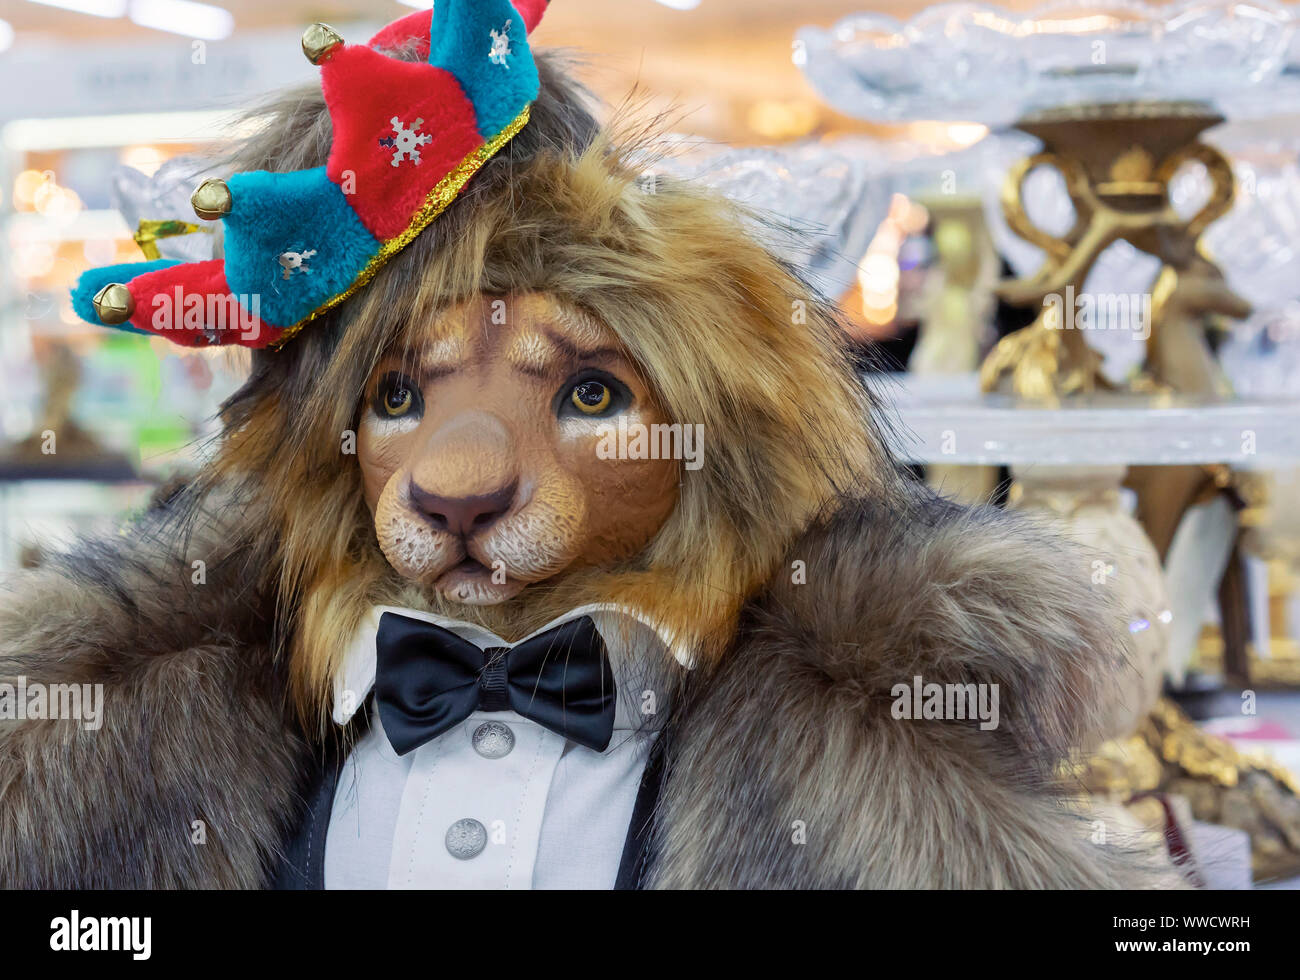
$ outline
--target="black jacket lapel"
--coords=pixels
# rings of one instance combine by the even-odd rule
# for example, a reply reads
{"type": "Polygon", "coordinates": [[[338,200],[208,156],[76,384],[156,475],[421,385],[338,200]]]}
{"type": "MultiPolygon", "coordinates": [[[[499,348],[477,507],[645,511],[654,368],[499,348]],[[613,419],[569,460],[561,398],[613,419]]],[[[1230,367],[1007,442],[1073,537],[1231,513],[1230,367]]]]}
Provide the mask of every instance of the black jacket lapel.
{"type": "Polygon", "coordinates": [[[330,738],[322,753],[313,756],[313,766],[306,779],[306,808],[296,829],[291,835],[284,848],[281,861],[272,880],[272,888],[287,890],[324,890],[325,844],[340,774],[352,748],[370,727],[369,702],[357,714],[351,727],[342,736],[330,738]]]}
{"type": "Polygon", "coordinates": [[[667,736],[666,730],[654,742],[640,783],[615,885],[615,890],[636,890],[641,889],[653,862],[653,829],[654,817],[662,787],[667,736]]]}

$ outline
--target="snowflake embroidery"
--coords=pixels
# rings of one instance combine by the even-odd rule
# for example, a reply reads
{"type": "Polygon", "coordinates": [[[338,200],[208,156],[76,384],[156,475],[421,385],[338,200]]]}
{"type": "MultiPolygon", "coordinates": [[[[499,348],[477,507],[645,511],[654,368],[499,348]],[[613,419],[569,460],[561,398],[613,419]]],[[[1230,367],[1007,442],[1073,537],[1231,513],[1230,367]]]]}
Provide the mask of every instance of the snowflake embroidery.
{"type": "Polygon", "coordinates": [[[488,56],[490,61],[494,64],[510,67],[507,62],[508,56],[512,53],[509,42],[509,35],[510,23],[508,20],[504,25],[502,32],[498,32],[494,29],[490,31],[492,40],[488,56]]]}
{"type": "Polygon", "coordinates": [[[396,168],[403,158],[407,158],[417,165],[421,163],[419,147],[430,142],[432,138],[429,134],[416,132],[423,123],[423,119],[417,117],[409,128],[395,116],[390,119],[395,136],[380,138],[378,142],[381,146],[394,148],[391,165],[396,168]]]}
{"type": "Polygon", "coordinates": [[[295,271],[310,274],[311,270],[306,264],[306,260],[317,254],[317,250],[307,250],[302,252],[286,251],[277,258],[282,268],[282,276],[283,280],[289,280],[295,271]]]}

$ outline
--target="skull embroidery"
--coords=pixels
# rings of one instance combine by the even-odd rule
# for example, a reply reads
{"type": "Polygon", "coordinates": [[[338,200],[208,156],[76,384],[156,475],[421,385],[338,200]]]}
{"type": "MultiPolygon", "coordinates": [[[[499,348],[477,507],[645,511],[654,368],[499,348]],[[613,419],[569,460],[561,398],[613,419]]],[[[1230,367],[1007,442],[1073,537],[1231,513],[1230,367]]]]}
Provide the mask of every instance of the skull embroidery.
{"type": "Polygon", "coordinates": [[[506,60],[511,53],[509,41],[509,32],[510,24],[508,20],[500,33],[494,29],[490,31],[492,41],[488,57],[493,64],[501,65],[510,68],[506,60]]]}
{"type": "Polygon", "coordinates": [[[302,252],[286,251],[277,258],[282,268],[282,276],[283,280],[289,280],[295,271],[310,274],[311,270],[306,264],[306,260],[317,254],[316,250],[307,250],[302,252]]]}

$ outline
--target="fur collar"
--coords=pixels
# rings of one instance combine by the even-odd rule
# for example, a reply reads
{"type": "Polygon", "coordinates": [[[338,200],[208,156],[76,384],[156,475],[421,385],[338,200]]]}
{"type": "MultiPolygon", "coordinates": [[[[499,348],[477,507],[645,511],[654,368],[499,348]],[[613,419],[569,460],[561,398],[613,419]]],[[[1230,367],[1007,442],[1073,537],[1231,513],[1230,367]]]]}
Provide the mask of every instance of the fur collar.
{"type": "Polygon", "coordinates": [[[1064,807],[1053,779],[1058,761],[1090,742],[1095,711],[1113,680],[1121,622],[1089,588],[1089,556],[1019,516],[987,508],[967,510],[927,497],[891,507],[871,500],[849,500],[798,540],[782,573],[748,606],[731,655],[711,675],[694,678],[694,695],[673,722],[666,781],[655,825],[657,860],[650,882],[660,888],[1088,888],[1178,884],[1157,859],[1089,843],[1090,824],[1064,807]],[[1000,725],[984,732],[977,721],[899,720],[892,716],[893,687],[919,676],[926,682],[1000,685],[1000,725]],[[791,570],[803,561],[805,585],[791,570]]]}
{"type": "MultiPolygon", "coordinates": [[[[658,887],[1093,887],[1142,884],[1152,880],[1129,854],[1088,843],[1084,827],[1058,803],[1051,779],[1057,761],[1088,738],[1091,705],[1112,676],[1114,624],[1090,589],[1087,557],[1015,516],[991,510],[967,511],[927,498],[893,504],[849,499],[798,539],[786,567],[746,608],[735,642],[718,666],[694,671],[674,700],[667,776],[654,823],[651,884],[658,887]],[[985,732],[976,723],[895,720],[890,689],[919,675],[928,682],[997,683],[1001,688],[999,728],[985,732]],[[798,560],[807,573],[804,585],[787,571],[798,560]]],[[[303,811],[306,776],[315,757],[287,708],[284,665],[272,648],[254,573],[216,530],[184,535],[162,518],[150,518],[136,531],[13,579],[0,600],[0,678],[105,684],[104,728],[90,733],[71,722],[0,722],[0,887],[255,887],[268,881],[286,836],[303,811]],[[195,586],[194,556],[207,553],[206,582],[195,586]]]]}
{"type": "Polygon", "coordinates": [[[86,545],[38,570],[16,574],[0,593],[0,680],[23,676],[30,682],[103,684],[102,728],[91,732],[75,721],[0,721],[0,888],[209,887],[246,888],[260,885],[296,812],[299,775],[308,763],[308,750],[288,713],[284,673],[271,648],[272,623],[259,615],[258,572],[230,542],[224,528],[198,522],[180,525],[164,513],[152,513],[122,536],[86,545]]]}

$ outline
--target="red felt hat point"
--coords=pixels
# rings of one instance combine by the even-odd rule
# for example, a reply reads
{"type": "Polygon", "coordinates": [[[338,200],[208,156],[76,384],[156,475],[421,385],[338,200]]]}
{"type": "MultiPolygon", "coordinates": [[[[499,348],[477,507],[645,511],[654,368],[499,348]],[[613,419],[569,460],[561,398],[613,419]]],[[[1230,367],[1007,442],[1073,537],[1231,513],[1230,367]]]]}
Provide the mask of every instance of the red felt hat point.
{"type": "Polygon", "coordinates": [[[549,4],[549,0],[513,0],[513,4],[524,22],[527,31],[530,35],[541,19],[549,4]]]}
{"type": "Polygon", "coordinates": [[[343,49],[323,66],[322,86],[334,126],[333,144],[326,171],[332,182],[350,187],[349,202],[367,229],[381,242],[403,233],[428,194],[427,173],[448,174],[484,142],[477,130],[474,108],[453,74],[427,63],[400,61],[383,55],[366,46],[343,49]],[[393,93],[407,93],[403,100],[395,100],[393,93]]]}
{"type": "Polygon", "coordinates": [[[183,346],[196,347],[235,343],[252,348],[261,348],[277,342],[284,330],[266,323],[260,319],[255,298],[250,301],[231,295],[225,274],[224,259],[215,259],[159,269],[134,278],[127,284],[135,305],[130,321],[133,326],[183,346]]]}
{"type": "MultiPolygon", "coordinates": [[[[406,15],[384,27],[370,39],[368,47],[393,51],[404,49],[414,41],[415,51],[422,60],[429,57],[432,8],[406,15]]],[[[513,0],[513,5],[520,14],[527,32],[531,33],[540,21],[548,5],[549,0],[513,0]]]]}

